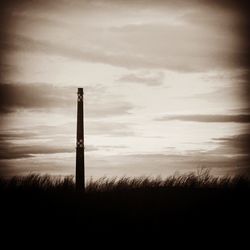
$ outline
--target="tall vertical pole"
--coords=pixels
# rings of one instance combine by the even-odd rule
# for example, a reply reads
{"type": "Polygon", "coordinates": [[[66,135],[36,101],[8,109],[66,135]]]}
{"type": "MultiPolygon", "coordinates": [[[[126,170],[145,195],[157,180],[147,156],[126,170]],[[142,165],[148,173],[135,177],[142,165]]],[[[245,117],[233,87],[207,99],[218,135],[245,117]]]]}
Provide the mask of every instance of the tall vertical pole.
{"type": "Polygon", "coordinates": [[[85,184],[85,175],[84,171],[85,171],[84,167],[85,162],[84,161],[84,110],[83,106],[84,102],[83,95],[83,88],[78,88],[77,97],[77,128],[76,155],[76,189],[79,190],[84,190],[85,184]]]}

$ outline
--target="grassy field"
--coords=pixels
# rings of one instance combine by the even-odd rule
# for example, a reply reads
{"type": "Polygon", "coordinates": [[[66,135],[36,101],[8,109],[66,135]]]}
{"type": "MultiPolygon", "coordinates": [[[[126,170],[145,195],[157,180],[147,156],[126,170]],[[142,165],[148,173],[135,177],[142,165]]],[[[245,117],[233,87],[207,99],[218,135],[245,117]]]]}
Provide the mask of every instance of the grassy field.
{"type": "Polygon", "coordinates": [[[239,232],[245,226],[249,227],[249,214],[250,180],[242,177],[228,178],[230,177],[219,178],[210,176],[207,171],[201,171],[197,173],[179,176],[173,176],[166,179],[155,178],[133,178],[109,179],[103,178],[96,181],[91,180],[87,183],[85,192],[76,192],[73,177],[68,177],[60,179],[48,176],[30,175],[23,177],[17,177],[7,180],[0,179],[0,183],[2,226],[8,231],[19,230],[25,224],[31,232],[45,228],[46,232],[72,231],[94,233],[118,233],[124,235],[124,233],[146,234],[174,232],[186,234],[191,231],[195,234],[211,230],[221,232],[239,232]]]}

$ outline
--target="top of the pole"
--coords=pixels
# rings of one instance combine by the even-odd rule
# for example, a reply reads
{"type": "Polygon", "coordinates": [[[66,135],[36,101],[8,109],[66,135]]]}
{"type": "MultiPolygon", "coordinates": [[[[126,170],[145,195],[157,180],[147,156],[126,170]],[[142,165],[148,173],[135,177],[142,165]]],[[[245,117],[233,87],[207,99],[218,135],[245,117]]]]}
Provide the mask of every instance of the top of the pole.
{"type": "Polygon", "coordinates": [[[83,88],[78,88],[78,94],[83,94],[83,88]]]}

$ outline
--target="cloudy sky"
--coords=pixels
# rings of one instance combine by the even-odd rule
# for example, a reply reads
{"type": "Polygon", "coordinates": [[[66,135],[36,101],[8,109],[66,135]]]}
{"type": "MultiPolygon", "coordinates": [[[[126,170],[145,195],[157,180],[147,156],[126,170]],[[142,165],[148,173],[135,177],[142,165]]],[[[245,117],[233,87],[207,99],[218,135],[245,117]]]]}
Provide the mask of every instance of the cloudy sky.
{"type": "Polygon", "coordinates": [[[77,87],[84,87],[85,94],[86,134],[86,177],[117,176],[162,176],[193,171],[201,167],[210,168],[212,174],[219,175],[250,174],[249,143],[250,139],[249,126],[250,121],[249,104],[249,47],[247,39],[249,24],[247,11],[249,4],[245,1],[221,0],[217,1],[197,0],[183,1],[177,0],[119,0],[56,0],[52,1],[40,0],[7,0],[0,3],[0,73],[0,176],[8,176],[35,173],[58,175],[74,174],[75,168],[76,100],[77,87]]]}

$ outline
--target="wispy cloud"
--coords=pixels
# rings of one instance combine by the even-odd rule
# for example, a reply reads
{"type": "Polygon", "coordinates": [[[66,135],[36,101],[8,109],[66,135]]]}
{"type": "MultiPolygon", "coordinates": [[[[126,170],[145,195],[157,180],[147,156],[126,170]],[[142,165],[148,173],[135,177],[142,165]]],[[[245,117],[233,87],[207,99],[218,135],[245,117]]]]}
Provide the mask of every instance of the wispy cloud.
{"type": "Polygon", "coordinates": [[[163,84],[164,80],[164,75],[162,72],[158,72],[155,74],[151,74],[143,73],[139,74],[133,73],[124,75],[120,77],[117,81],[117,82],[126,83],[136,83],[143,84],[149,86],[158,86],[163,84]]]}
{"type": "MultiPolygon", "coordinates": [[[[46,84],[42,83],[24,84],[12,84],[0,83],[0,112],[4,113],[5,112],[11,112],[15,111],[20,108],[29,109],[39,109],[43,108],[43,109],[61,106],[65,108],[70,105],[70,99],[66,97],[64,88],[56,88],[51,85],[46,84]]],[[[74,104],[72,102],[71,106],[74,104]]]]}
{"type": "Polygon", "coordinates": [[[165,115],[161,117],[156,119],[158,121],[171,121],[176,120],[181,121],[194,122],[213,123],[227,123],[231,122],[238,123],[250,123],[250,115],[243,114],[241,115],[204,115],[199,114],[195,115],[165,115]]]}
{"type": "Polygon", "coordinates": [[[23,145],[19,145],[14,143],[10,143],[5,141],[1,141],[0,144],[0,159],[12,159],[29,158],[34,156],[35,155],[47,154],[64,153],[69,153],[74,152],[75,149],[72,146],[72,148],[65,146],[52,146],[48,144],[50,143],[43,144],[37,145],[39,144],[23,145]]]}
{"type": "MultiPolygon", "coordinates": [[[[22,109],[26,109],[39,111],[44,111],[54,109],[61,110],[61,112],[65,112],[65,110],[75,110],[76,104],[76,87],[60,87],[44,83],[32,83],[28,84],[8,83],[0,83],[0,113],[4,113],[13,112],[22,109]]],[[[92,117],[96,117],[119,116],[131,113],[129,112],[135,107],[130,103],[117,96],[107,93],[105,88],[100,88],[97,86],[84,86],[87,92],[86,115],[92,117]]]]}
{"type": "Polygon", "coordinates": [[[185,72],[193,72],[210,71],[214,69],[248,68],[248,50],[242,50],[242,45],[246,40],[244,34],[235,35],[232,31],[232,23],[236,31],[246,26],[246,21],[239,21],[241,17],[230,10],[241,4],[224,4],[230,9],[224,8],[228,11],[219,11],[222,4],[213,4],[213,8],[209,8],[206,1],[192,1],[194,5],[188,5],[179,1],[147,1],[147,5],[143,4],[144,1],[126,1],[126,3],[111,1],[74,1],[68,7],[65,1],[48,1],[43,5],[38,1],[25,1],[21,4],[17,2],[9,7],[15,10],[8,14],[10,21],[14,13],[22,13],[25,8],[26,27],[33,23],[33,27],[43,25],[44,32],[47,28],[50,32],[49,38],[32,35],[26,35],[6,26],[2,31],[1,48],[4,54],[10,51],[23,51],[27,53],[39,53],[60,56],[84,62],[101,63],[131,69],[164,69],[185,72]],[[126,23],[123,19],[115,26],[112,20],[114,13],[119,13],[123,16],[129,14],[129,18],[136,19],[132,14],[136,8],[140,8],[137,19],[145,19],[145,13],[156,17],[156,13],[165,16],[170,12],[179,8],[178,14],[171,22],[155,21],[134,22],[126,23]],[[79,21],[81,26],[73,24],[62,25],[54,16],[61,20],[68,19],[66,5],[70,16],[80,8],[89,17],[79,21]],[[66,28],[64,32],[73,37],[80,32],[84,34],[82,38],[77,35],[76,41],[80,39],[79,43],[68,43],[61,39],[57,39],[56,32],[51,32],[52,26],[56,29],[62,26],[66,28]],[[31,12],[32,6],[41,10],[40,16],[35,19],[31,12]],[[95,20],[90,28],[85,22],[91,16],[95,20]],[[95,21],[100,23],[105,18],[105,26],[100,27],[94,26],[95,21]],[[222,30],[213,20],[226,23],[222,30]],[[52,11],[49,19],[46,11],[52,11]],[[53,8],[60,6],[58,12],[53,8]],[[203,8],[196,8],[197,4],[203,8]],[[99,14],[102,7],[102,15],[99,14]],[[69,32],[74,29],[74,33],[69,32]],[[79,32],[76,32],[78,26],[79,32]]]}
{"type": "Polygon", "coordinates": [[[218,148],[213,151],[216,152],[219,154],[223,153],[224,154],[243,154],[247,155],[249,154],[250,144],[250,134],[241,134],[233,136],[230,137],[214,138],[214,141],[220,144],[218,148]]]}
{"type": "Polygon", "coordinates": [[[132,128],[132,124],[128,123],[121,122],[103,121],[87,121],[86,124],[86,131],[87,129],[89,135],[99,135],[115,137],[133,136],[136,134],[135,133],[132,128]]]}

